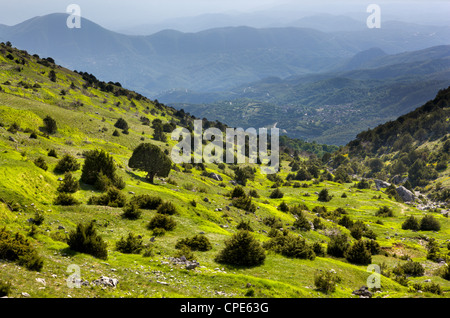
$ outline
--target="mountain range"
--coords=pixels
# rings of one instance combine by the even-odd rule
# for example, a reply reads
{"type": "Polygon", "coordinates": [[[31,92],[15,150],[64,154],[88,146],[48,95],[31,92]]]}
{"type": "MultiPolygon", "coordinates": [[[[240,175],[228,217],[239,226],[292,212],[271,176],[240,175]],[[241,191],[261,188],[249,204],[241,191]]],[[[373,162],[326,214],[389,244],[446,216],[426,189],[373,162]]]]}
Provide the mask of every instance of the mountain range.
{"type": "Polygon", "coordinates": [[[93,22],[83,18],[79,29],[71,29],[66,26],[67,14],[56,13],[33,18],[16,25],[0,27],[0,41],[10,41],[21,49],[32,51],[43,57],[51,57],[58,63],[71,69],[93,73],[101,80],[119,82],[124,86],[178,108],[182,108],[196,116],[217,120],[236,127],[257,127],[278,125],[289,136],[327,144],[342,145],[353,139],[358,132],[395,118],[412,110],[433,97],[436,91],[450,84],[449,44],[450,26],[428,26],[396,21],[384,21],[381,29],[372,29],[349,17],[328,15],[304,17],[285,26],[259,28],[244,26],[221,27],[194,32],[166,30],[147,35],[127,35],[108,30],[93,22]]]}

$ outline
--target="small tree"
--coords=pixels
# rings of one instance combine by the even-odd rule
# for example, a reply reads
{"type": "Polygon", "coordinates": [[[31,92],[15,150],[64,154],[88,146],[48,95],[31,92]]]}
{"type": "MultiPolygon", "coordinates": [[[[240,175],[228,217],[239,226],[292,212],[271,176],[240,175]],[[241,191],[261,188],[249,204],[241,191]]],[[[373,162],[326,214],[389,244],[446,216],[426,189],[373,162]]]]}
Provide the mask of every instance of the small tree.
{"type": "Polygon", "coordinates": [[[332,198],[333,197],[329,195],[328,189],[324,188],[319,193],[318,197],[318,201],[325,202],[329,202],[332,198]]]}
{"type": "Polygon", "coordinates": [[[439,231],[440,229],[440,225],[439,221],[434,218],[433,216],[428,214],[421,219],[420,224],[420,230],[425,231],[439,231]]]}
{"type": "Polygon", "coordinates": [[[73,176],[70,172],[66,172],[63,180],[60,185],[59,185],[57,190],[58,192],[73,193],[77,192],[79,189],[79,183],[73,176]]]}
{"type": "Polygon", "coordinates": [[[52,134],[56,133],[57,129],[57,124],[55,120],[51,117],[50,116],[46,116],[43,121],[44,123],[44,128],[47,133],[52,134]]]}
{"type": "Polygon", "coordinates": [[[98,258],[103,259],[107,259],[107,245],[105,241],[98,235],[95,229],[95,225],[93,221],[86,224],[79,223],[76,229],[69,234],[68,244],[71,249],[82,253],[86,253],[98,258]]]}
{"type": "Polygon", "coordinates": [[[72,172],[76,171],[80,169],[80,163],[77,162],[76,158],[69,154],[65,154],[58,162],[55,168],[55,171],[61,172],[63,173],[68,172],[72,172]]]}
{"type": "Polygon", "coordinates": [[[116,176],[116,166],[113,157],[103,150],[92,150],[84,153],[85,159],[82,171],[81,177],[81,181],[87,184],[95,185],[101,172],[108,178],[109,178],[114,185],[115,186],[120,189],[123,189],[124,185],[122,180],[116,176]]]}
{"type": "Polygon", "coordinates": [[[345,254],[346,259],[351,263],[355,264],[366,265],[370,264],[372,260],[370,251],[366,248],[366,243],[365,245],[363,240],[359,240],[351,246],[347,251],[345,254]]]}
{"type": "Polygon", "coordinates": [[[216,262],[239,266],[254,266],[259,265],[263,263],[266,257],[265,252],[261,245],[248,231],[240,230],[229,239],[225,242],[225,246],[223,250],[219,252],[215,259],[216,262]]]}
{"type": "Polygon", "coordinates": [[[139,254],[142,250],[144,248],[142,238],[138,236],[136,236],[132,233],[129,233],[127,238],[121,237],[121,239],[120,240],[116,242],[116,250],[117,250],[122,253],[131,254],[139,254]]]}
{"type": "Polygon", "coordinates": [[[284,195],[282,191],[278,188],[277,188],[273,190],[269,197],[272,199],[284,198],[283,197],[284,195]]]}
{"type": "Polygon", "coordinates": [[[409,216],[402,225],[402,229],[407,230],[412,230],[417,231],[420,229],[420,225],[418,220],[413,216],[409,216]]]}
{"type": "Polygon", "coordinates": [[[169,157],[162,152],[160,148],[154,145],[147,143],[143,143],[138,146],[133,152],[132,156],[129,160],[129,167],[135,169],[141,170],[147,172],[147,179],[149,179],[150,183],[154,183],[154,177],[157,175],[162,177],[166,177],[169,175],[172,163],[169,157]]]}
{"type": "Polygon", "coordinates": [[[119,118],[114,125],[114,127],[124,130],[128,130],[129,128],[128,123],[123,118],[119,118]]]}

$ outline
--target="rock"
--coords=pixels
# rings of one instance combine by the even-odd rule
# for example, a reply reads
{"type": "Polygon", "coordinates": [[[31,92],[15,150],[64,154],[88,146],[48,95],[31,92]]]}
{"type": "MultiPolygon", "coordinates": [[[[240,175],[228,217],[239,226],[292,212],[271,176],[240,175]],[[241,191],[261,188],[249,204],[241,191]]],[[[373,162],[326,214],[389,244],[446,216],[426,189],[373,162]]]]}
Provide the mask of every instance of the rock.
{"type": "Polygon", "coordinates": [[[12,136],[11,136],[10,135],[8,139],[10,140],[8,141],[17,142],[12,136]]]}
{"type": "Polygon", "coordinates": [[[377,180],[374,180],[376,187],[378,191],[382,188],[388,188],[391,184],[387,182],[381,180],[375,179],[377,180]]]}
{"type": "Polygon", "coordinates": [[[28,293],[24,292],[21,293],[22,297],[28,297],[26,298],[31,297],[28,293]]]}
{"type": "Polygon", "coordinates": [[[91,282],[96,285],[101,285],[105,287],[116,287],[118,283],[118,280],[113,278],[111,278],[104,276],[102,276],[98,279],[91,282]]]}
{"type": "Polygon", "coordinates": [[[411,191],[407,189],[403,186],[399,186],[401,187],[396,188],[396,190],[399,195],[404,202],[414,202],[415,200],[415,196],[411,191]]]}
{"type": "Polygon", "coordinates": [[[396,185],[402,184],[406,182],[409,179],[406,177],[404,178],[398,175],[397,175],[393,177],[392,176],[391,182],[396,185]]]}
{"type": "Polygon", "coordinates": [[[210,201],[209,198],[206,197],[202,200],[205,202],[209,202],[210,201]]]}
{"type": "Polygon", "coordinates": [[[36,282],[43,284],[45,287],[46,283],[45,279],[41,278],[36,278],[36,282]]]}
{"type": "Polygon", "coordinates": [[[358,290],[356,290],[351,293],[358,296],[360,296],[360,298],[370,298],[372,297],[372,293],[368,290],[368,287],[364,286],[363,286],[358,290]]]}
{"type": "Polygon", "coordinates": [[[155,240],[155,236],[154,236],[150,238],[150,242],[154,242],[155,240]]]}
{"type": "Polygon", "coordinates": [[[209,176],[211,178],[217,181],[223,181],[223,178],[219,175],[215,173],[211,172],[209,176]]]}
{"type": "Polygon", "coordinates": [[[58,230],[63,230],[66,228],[64,226],[60,225],[58,226],[58,230]]]}
{"type": "Polygon", "coordinates": [[[427,283],[431,282],[431,279],[428,279],[424,280],[425,283],[427,283]]]}

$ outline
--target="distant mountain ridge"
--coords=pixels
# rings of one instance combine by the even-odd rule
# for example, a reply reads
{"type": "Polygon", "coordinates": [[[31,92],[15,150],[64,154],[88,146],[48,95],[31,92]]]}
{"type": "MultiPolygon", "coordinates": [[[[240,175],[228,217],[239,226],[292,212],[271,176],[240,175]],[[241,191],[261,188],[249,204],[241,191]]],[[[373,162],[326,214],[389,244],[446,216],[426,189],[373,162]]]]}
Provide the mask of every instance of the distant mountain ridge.
{"type": "Polygon", "coordinates": [[[271,76],[283,78],[331,70],[359,52],[376,47],[390,54],[410,50],[416,50],[447,43],[450,36],[450,28],[441,27],[437,28],[396,23],[386,23],[382,29],[376,30],[365,29],[354,31],[328,33],[308,28],[284,27],[259,29],[248,27],[224,27],[193,33],[166,30],[147,36],[130,36],[110,31],[82,17],[81,29],[69,29],[66,25],[67,14],[56,13],[30,19],[14,26],[0,27],[0,40],[13,42],[19,48],[32,51],[42,56],[50,56],[63,66],[78,70],[88,71],[107,81],[112,80],[119,81],[143,94],[152,95],[176,88],[200,91],[225,91],[238,85],[259,80],[271,76]]]}

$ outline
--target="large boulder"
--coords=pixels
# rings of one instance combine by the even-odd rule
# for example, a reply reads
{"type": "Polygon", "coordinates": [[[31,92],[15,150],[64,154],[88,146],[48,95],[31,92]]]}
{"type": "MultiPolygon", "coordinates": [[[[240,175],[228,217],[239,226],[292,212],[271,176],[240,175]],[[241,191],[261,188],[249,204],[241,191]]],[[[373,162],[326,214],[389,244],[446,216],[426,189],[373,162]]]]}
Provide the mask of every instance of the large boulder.
{"type": "Polygon", "coordinates": [[[217,181],[223,181],[223,178],[219,175],[215,173],[211,172],[209,176],[211,178],[217,181]]]}
{"type": "Polygon", "coordinates": [[[415,195],[411,191],[407,189],[403,186],[399,186],[396,190],[398,194],[404,202],[414,202],[415,200],[415,195]]]}
{"type": "Polygon", "coordinates": [[[372,297],[372,293],[369,291],[368,287],[364,286],[361,287],[361,288],[352,292],[352,294],[359,296],[361,297],[359,298],[370,298],[372,297]]]}
{"type": "Polygon", "coordinates": [[[377,180],[374,180],[376,187],[378,191],[382,188],[388,188],[391,184],[387,182],[381,180],[375,179],[377,180]]]}

